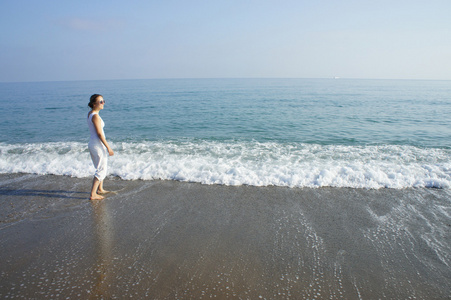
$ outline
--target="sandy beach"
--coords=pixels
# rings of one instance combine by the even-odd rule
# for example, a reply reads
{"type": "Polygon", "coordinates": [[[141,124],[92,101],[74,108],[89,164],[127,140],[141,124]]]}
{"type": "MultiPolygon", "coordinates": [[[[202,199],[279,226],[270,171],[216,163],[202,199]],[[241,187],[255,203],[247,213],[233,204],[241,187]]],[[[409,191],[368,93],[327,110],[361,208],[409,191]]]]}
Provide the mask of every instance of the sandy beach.
{"type": "Polygon", "coordinates": [[[0,298],[103,299],[143,298],[152,299],[377,299],[451,299],[451,194],[449,190],[431,189],[383,189],[377,190],[334,188],[299,189],[270,187],[204,185],[171,181],[126,181],[109,177],[104,187],[112,191],[103,202],[88,201],[91,179],[48,175],[10,174],[0,176],[0,298]]]}

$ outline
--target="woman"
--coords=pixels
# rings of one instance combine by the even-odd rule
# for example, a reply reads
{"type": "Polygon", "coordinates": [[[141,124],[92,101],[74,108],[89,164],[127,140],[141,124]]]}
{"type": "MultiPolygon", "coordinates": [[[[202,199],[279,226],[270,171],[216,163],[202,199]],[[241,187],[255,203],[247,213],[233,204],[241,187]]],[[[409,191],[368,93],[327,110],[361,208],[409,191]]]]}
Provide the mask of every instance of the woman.
{"type": "Polygon", "coordinates": [[[99,113],[104,107],[105,102],[102,95],[95,94],[91,96],[88,106],[92,109],[88,114],[87,120],[90,132],[90,140],[88,146],[94,166],[96,170],[94,177],[91,191],[90,200],[101,200],[105,198],[100,195],[109,192],[103,189],[103,181],[107,173],[107,163],[108,155],[113,156],[115,154],[107,142],[103,131],[104,123],[99,114],[99,113]]]}

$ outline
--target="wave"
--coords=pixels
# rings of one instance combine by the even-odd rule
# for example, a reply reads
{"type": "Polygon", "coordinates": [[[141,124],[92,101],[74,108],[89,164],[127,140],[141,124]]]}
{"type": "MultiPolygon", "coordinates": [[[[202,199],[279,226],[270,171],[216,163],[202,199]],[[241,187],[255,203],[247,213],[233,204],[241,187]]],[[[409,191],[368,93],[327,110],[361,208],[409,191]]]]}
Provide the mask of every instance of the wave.
{"type": "MultiPolygon", "coordinates": [[[[235,141],[224,142],[199,140],[161,141],[121,142],[111,143],[116,155],[109,159],[109,174],[127,180],[174,180],[207,184],[267,186],[304,187],[336,187],[359,188],[392,188],[399,189],[413,187],[440,188],[450,189],[451,185],[451,150],[446,148],[422,148],[411,146],[389,145],[353,146],[339,145],[324,145],[293,143],[270,143],[235,141]]],[[[91,177],[94,173],[86,143],[74,142],[56,142],[51,143],[13,144],[0,143],[0,173],[23,173],[65,175],[76,177],[91,177]]]]}

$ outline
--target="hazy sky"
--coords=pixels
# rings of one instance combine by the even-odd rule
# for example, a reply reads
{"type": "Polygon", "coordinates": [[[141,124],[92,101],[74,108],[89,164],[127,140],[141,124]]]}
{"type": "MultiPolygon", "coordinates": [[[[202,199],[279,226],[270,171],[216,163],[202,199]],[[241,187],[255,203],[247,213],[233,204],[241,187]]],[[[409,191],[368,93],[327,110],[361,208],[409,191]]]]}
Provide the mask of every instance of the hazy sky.
{"type": "Polygon", "coordinates": [[[442,79],[451,80],[451,0],[308,0],[286,1],[217,0],[101,1],[0,0],[0,81],[43,81],[156,78],[236,78],[259,77],[329,78],[335,76],[347,78],[442,79]]]}

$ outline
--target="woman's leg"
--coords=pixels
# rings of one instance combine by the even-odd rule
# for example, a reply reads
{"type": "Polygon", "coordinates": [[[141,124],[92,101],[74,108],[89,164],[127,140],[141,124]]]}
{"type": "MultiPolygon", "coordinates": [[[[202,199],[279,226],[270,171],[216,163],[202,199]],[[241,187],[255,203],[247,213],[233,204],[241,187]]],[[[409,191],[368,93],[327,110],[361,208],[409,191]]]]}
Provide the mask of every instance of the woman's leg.
{"type": "Polygon", "coordinates": [[[94,177],[93,182],[91,193],[91,200],[99,200],[105,198],[98,194],[104,194],[109,192],[103,189],[103,180],[106,176],[107,164],[107,160],[108,154],[105,148],[101,147],[91,146],[89,148],[92,160],[95,168],[96,168],[96,172],[94,177]]]}
{"type": "Polygon", "coordinates": [[[100,194],[105,194],[110,192],[106,190],[104,190],[103,185],[103,183],[105,181],[102,181],[104,180],[100,181],[97,193],[100,194]]]}
{"type": "Polygon", "coordinates": [[[97,177],[94,177],[92,186],[90,200],[101,200],[105,198],[102,196],[97,194],[97,191],[101,182],[97,177]]]}

